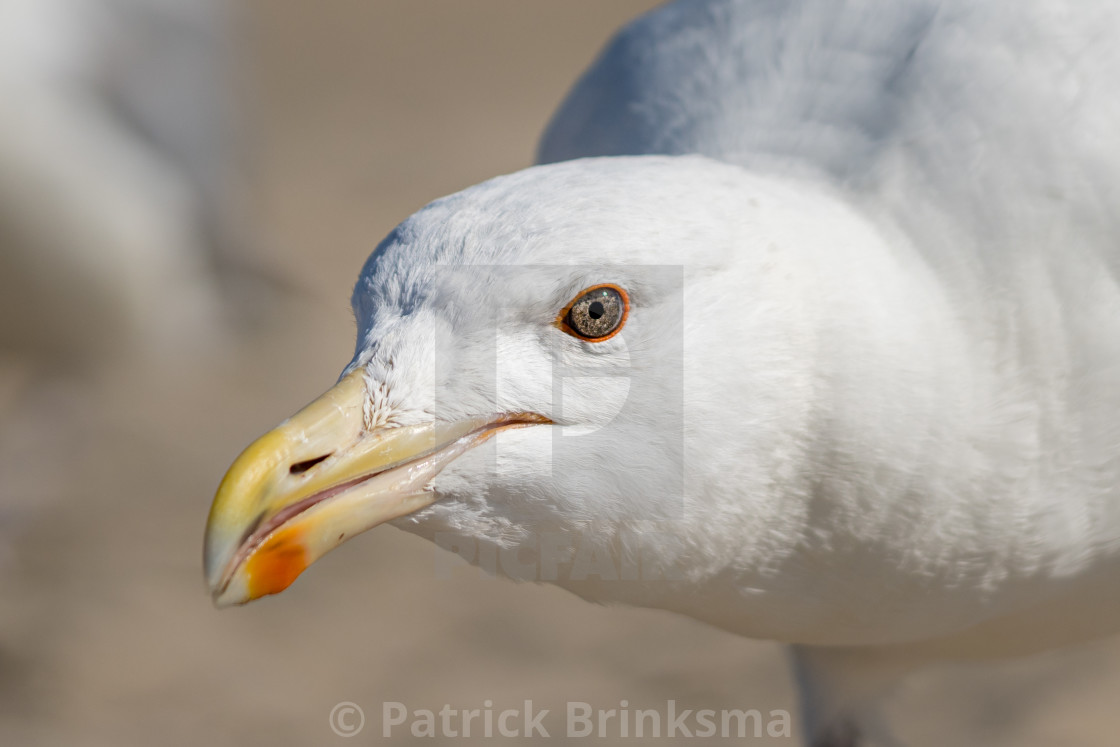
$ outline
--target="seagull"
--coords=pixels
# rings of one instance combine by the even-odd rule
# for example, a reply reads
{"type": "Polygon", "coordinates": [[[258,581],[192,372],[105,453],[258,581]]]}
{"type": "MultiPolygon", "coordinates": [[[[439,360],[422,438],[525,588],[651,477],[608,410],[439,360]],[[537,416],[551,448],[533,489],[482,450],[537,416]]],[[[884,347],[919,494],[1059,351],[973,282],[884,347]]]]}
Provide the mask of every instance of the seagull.
{"type": "Polygon", "coordinates": [[[226,86],[231,61],[225,9],[221,0],[4,0],[0,5],[0,246],[0,347],[50,360],[100,359],[123,352],[171,353],[221,334],[217,273],[231,261],[242,238],[229,204],[237,174],[233,156],[232,98],[226,86]]]}
{"type": "Polygon", "coordinates": [[[1120,366],[1120,104],[1120,8],[1104,0],[1071,4],[1053,0],[678,0],[641,17],[619,32],[565,100],[543,136],[537,165],[435,201],[401,223],[373,250],[353,290],[357,351],[334,388],[253,444],[231,465],[214,498],[206,531],[204,570],[217,605],[239,604],[284,590],[316,558],[365,530],[386,522],[457,551],[509,577],[554,583],[586,599],[674,611],[748,637],[789,643],[811,747],[853,747],[873,739],[879,697],[909,672],[936,661],[1026,654],[1106,635],[1120,628],[1120,366]]]}

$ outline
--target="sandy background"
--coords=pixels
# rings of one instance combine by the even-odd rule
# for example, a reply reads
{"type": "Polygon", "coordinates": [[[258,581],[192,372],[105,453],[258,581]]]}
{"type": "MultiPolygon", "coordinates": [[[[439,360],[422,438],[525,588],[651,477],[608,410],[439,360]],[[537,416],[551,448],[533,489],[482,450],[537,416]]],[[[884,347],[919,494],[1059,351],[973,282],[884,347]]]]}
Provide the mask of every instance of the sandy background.
{"type": "MultiPolygon", "coordinates": [[[[0,482],[7,525],[19,530],[0,562],[0,745],[349,745],[380,743],[382,701],[402,701],[412,708],[516,707],[526,698],[557,716],[569,701],[662,708],[672,698],[683,708],[796,709],[782,651],[771,644],[746,641],[664,613],[593,607],[558,590],[485,578],[469,568],[442,575],[435,547],[388,527],[376,530],[326,557],[284,594],[241,609],[216,612],[205,593],[200,566],[202,530],[210,498],[224,470],[243,446],[332,383],[353,347],[348,293],[365,256],[395,223],[434,197],[530,164],[537,136],[554,106],[614,28],[653,3],[630,0],[500,1],[246,0],[240,29],[252,220],[260,237],[259,261],[298,289],[267,307],[267,322],[218,352],[168,366],[121,364],[67,372],[8,361],[0,378],[0,482]],[[331,732],[327,715],[339,701],[352,701],[366,710],[366,729],[346,741],[331,732]]],[[[996,667],[946,670],[917,677],[890,708],[898,733],[911,745],[1118,745],[1120,644],[1109,642],[996,667]]]]}

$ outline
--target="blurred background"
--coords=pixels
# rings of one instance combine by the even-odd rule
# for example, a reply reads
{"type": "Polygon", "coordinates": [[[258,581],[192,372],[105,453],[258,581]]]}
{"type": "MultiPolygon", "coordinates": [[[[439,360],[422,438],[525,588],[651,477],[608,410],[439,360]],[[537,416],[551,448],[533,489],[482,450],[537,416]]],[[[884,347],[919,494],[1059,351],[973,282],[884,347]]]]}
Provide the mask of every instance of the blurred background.
{"type": "MultiPolygon", "coordinates": [[[[366,255],[395,224],[431,199],[531,163],[538,134],[570,85],[616,27],[656,3],[649,0],[471,0],[0,0],[0,745],[298,745],[343,743],[327,723],[333,705],[349,700],[366,710],[366,728],[350,745],[413,739],[381,740],[381,703],[398,700],[413,709],[520,707],[525,698],[558,714],[573,700],[601,708],[666,708],[797,710],[782,650],[772,644],[747,641],[665,613],[594,607],[551,587],[512,584],[448,562],[432,545],[386,526],[318,561],[287,593],[220,613],[209,604],[200,569],[202,532],[210,499],[226,467],[247,443],[331,385],[353,350],[349,290],[366,255]]],[[[893,699],[889,716],[909,745],[1109,745],[1115,742],[1120,643],[1107,642],[1029,660],[923,673],[893,699]]]]}

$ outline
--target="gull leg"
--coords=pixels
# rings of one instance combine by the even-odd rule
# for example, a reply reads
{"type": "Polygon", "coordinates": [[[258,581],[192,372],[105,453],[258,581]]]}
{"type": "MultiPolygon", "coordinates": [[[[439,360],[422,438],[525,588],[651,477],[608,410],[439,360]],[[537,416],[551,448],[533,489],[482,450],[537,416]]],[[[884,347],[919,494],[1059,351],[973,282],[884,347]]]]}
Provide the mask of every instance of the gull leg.
{"type": "Polygon", "coordinates": [[[791,650],[793,668],[800,695],[803,729],[808,747],[869,747],[876,745],[896,744],[885,735],[875,713],[877,700],[893,685],[920,662],[897,651],[887,649],[793,646],[791,650]]]}
{"type": "Polygon", "coordinates": [[[810,742],[810,747],[861,747],[860,732],[856,725],[850,720],[845,719],[833,724],[817,737],[810,742]]]}

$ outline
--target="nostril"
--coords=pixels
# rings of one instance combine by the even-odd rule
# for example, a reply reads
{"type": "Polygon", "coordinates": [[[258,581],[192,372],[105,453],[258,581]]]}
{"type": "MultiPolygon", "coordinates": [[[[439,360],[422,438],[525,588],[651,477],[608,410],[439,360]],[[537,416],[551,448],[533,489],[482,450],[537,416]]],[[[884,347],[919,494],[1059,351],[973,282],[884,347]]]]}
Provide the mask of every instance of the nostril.
{"type": "Polygon", "coordinates": [[[332,454],[328,453],[311,459],[292,464],[290,467],[290,474],[300,474],[305,472],[326,459],[332,454]]]}

